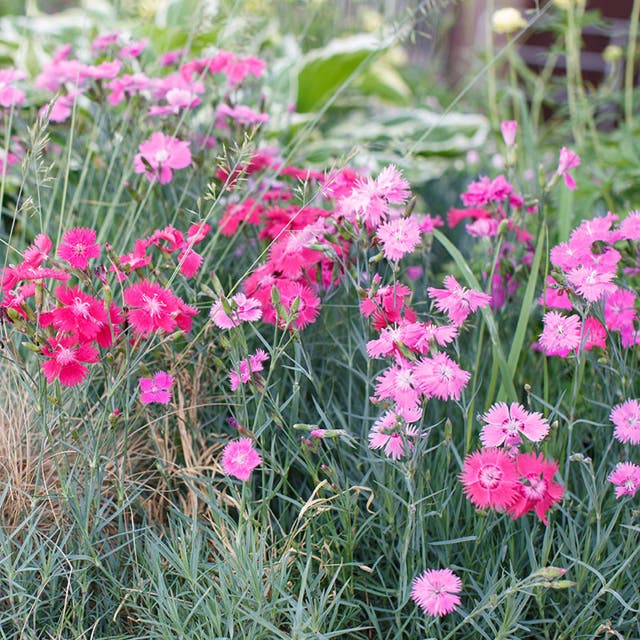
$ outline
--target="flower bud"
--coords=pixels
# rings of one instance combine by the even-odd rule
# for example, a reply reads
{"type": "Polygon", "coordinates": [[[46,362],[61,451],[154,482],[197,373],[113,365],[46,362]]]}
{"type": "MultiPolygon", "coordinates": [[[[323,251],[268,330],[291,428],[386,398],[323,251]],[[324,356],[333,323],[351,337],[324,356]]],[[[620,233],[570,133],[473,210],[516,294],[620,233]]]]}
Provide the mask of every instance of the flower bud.
{"type": "Polygon", "coordinates": [[[517,121],[513,120],[508,121],[503,121],[501,124],[501,130],[504,141],[506,146],[509,147],[514,144],[518,126],[517,121]]]}

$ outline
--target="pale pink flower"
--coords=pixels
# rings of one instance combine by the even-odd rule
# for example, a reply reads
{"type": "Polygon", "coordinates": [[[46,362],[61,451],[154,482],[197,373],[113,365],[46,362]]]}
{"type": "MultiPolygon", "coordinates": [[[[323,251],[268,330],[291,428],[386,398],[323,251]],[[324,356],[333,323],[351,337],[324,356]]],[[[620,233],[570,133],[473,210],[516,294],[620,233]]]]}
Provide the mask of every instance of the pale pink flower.
{"type": "Polygon", "coordinates": [[[617,464],[615,468],[608,477],[608,481],[615,485],[615,493],[617,499],[625,495],[635,496],[636,491],[640,488],[640,466],[634,464],[630,462],[622,462],[617,464]]]}
{"type": "Polygon", "coordinates": [[[559,162],[556,174],[563,177],[567,187],[572,190],[576,189],[576,184],[571,175],[568,173],[569,169],[579,166],[581,163],[579,156],[565,147],[562,147],[560,151],[559,162]]]}
{"type": "Polygon", "coordinates": [[[85,228],[75,228],[68,231],[63,235],[62,242],[59,246],[57,253],[58,257],[68,262],[74,268],[79,269],[83,269],[87,267],[90,259],[99,257],[101,249],[99,244],[96,241],[96,233],[93,229],[85,228]]]}
{"type": "Polygon", "coordinates": [[[420,401],[420,393],[417,387],[413,369],[411,365],[407,364],[395,365],[385,371],[376,378],[375,397],[376,400],[390,399],[394,400],[400,409],[413,409],[419,405],[420,401]]]}
{"type": "Polygon", "coordinates": [[[338,204],[338,211],[350,219],[360,219],[370,228],[376,228],[389,217],[392,203],[398,205],[405,203],[409,196],[410,191],[408,183],[394,165],[390,165],[381,171],[377,179],[367,178],[368,179],[357,178],[353,188],[348,196],[340,200],[338,204]]]}
{"type": "Polygon", "coordinates": [[[262,463],[262,458],[253,447],[253,440],[249,437],[229,442],[225,447],[222,454],[221,463],[224,473],[234,477],[242,481],[247,481],[250,477],[252,471],[262,463]]]}
{"type": "Polygon", "coordinates": [[[625,219],[620,223],[619,230],[620,239],[627,239],[636,241],[640,240],[640,211],[631,211],[625,219]]]}
{"type": "Polygon", "coordinates": [[[120,31],[114,31],[110,32],[101,34],[94,39],[91,44],[92,51],[103,51],[107,49],[114,44],[117,43],[120,37],[120,31]]]}
{"type": "Polygon", "coordinates": [[[500,510],[507,508],[516,500],[519,494],[518,481],[518,475],[514,461],[511,456],[499,449],[483,449],[467,456],[465,459],[462,472],[459,477],[464,486],[464,492],[468,499],[476,506],[480,508],[494,508],[500,510]]]}
{"type": "Polygon", "coordinates": [[[26,95],[24,91],[15,87],[12,83],[23,79],[27,76],[22,72],[13,69],[0,69],[0,107],[9,108],[13,106],[23,106],[26,95]]]}
{"type": "Polygon", "coordinates": [[[269,115],[266,113],[261,113],[257,112],[246,105],[238,105],[231,107],[225,103],[221,103],[216,110],[216,121],[219,127],[225,125],[225,118],[229,118],[244,126],[269,122],[269,115]]]}
{"type": "Polygon", "coordinates": [[[564,358],[570,352],[578,348],[581,342],[582,327],[582,323],[580,319],[577,315],[573,314],[567,316],[555,311],[549,311],[543,317],[544,328],[539,338],[540,344],[546,355],[558,355],[564,358]]]}
{"type": "Polygon", "coordinates": [[[157,403],[164,404],[168,404],[171,400],[171,388],[174,380],[172,376],[163,371],[158,371],[150,378],[142,377],[139,379],[140,391],[140,399],[143,404],[157,403]]]}
{"type": "Polygon", "coordinates": [[[513,120],[503,121],[501,124],[501,130],[502,136],[506,146],[509,147],[514,144],[517,131],[518,125],[517,121],[513,120]]]}
{"type": "Polygon", "coordinates": [[[402,355],[402,346],[406,347],[411,350],[415,350],[424,338],[426,333],[425,328],[421,323],[404,323],[397,326],[390,325],[382,329],[379,338],[372,340],[367,343],[367,353],[372,358],[380,358],[385,356],[394,355],[399,359],[402,355]]]}
{"type": "Polygon", "coordinates": [[[420,242],[421,238],[420,224],[416,219],[410,217],[406,218],[395,218],[379,226],[375,235],[382,245],[382,250],[386,259],[392,261],[397,261],[407,254],[411,253],[420,242]]]}
{"type": "Polygon", "coordinates": [[[522,441],[521,435],[524,434],[530,441],[539,442],[544,439],[549,431],[550,426],[540,413],[526,411],[523,406],[515,402],[508,406],[505,402],[497,402],[481,417],[485,424],[482,430],[481,437],[482,442],[485,447],[496,447],[504,445],[508,447],[518,446],[522,441]]]}
{"type": "Polygon", "coordinates": [[[174,137],[166,136],[161,132],[154,132],[150,138],[139,145],[139,152],[134,159],[134,169],[136,173],[144,173],[150,181],[158,180],[162,184],[170,183],[173,175],[172,170],[187,168],[193,162],[188,141],[181,141],[174,137]]]}
{"type": "Polygon", "coordinates": [[[403,416],[393,410],[389,410],[378,419],[372,428],[368,436],[369,440],[369,448],[374,449],[383,449],[385,454],[389,457],[395,460],[402,458],[406,455],[409,450],[413,448],[413,442],[420,434],[418,428],[409,426],[403,416]]]}
{"type": "Polygon", "coordinates": [[[240,361],[235,369],[230,372],[229,378],[232,391],[234,391],[242,384],[249,382],[256,374],[264,369],[263,362],[267,361],[269,357],[262,349],[258,349],[255,353],[250,355],[249,359],[244,359],[240,361]]]}
{"type": "Polygon", "coordinates": [[[617,288],[612,282],[615,276],[615,272],[604,271],[590,266],[581,266],[571,269],[567,274],[567,279],[576,289],[577,293],[590,302],[594,302],[606,295],[609,295],[615,292],[617,288]]]}
{"type": "Polygon", "coordinates": [[[122,47],[118,55],[123,58],[135,58],[139,56],[142,52],[148,45],[149,41],[147,38],[144,38],[139,41],[136,41],[122,47]]]}
{"type": "Polygon", "coordinates": [[[411,597],[414,601],[425,613],[434,617],[444,616],[454,611],[460,603],[460,598],[457,594],[462,590],[462,581],[449,569],[441,569],[439,570],[426,570],[412,581],[411,597]]]}
{"type": "Polygon", "coordinates": [[[444,278],[445,289],[439,289],[432,287],[428,287],[428,293],[431,298],[435,300],[435,306],[439,311],[446,312],[454,325],[460,326],[468,316],[471,313],[482,307],[488,306],[491,299],[489,295],[475,290],[463,288],[451,274],[444,278]]]}
{"type": "Polygon", "coordinates": [[[640,444],[640,402],[636,399],[629,399],[613,408],[610,415],[610,420],[615,424],[614,436],[622,443],[640,444]]]}
{"type": "Polygon", "coordinates": [[[219,328],[226,329],[234,327],[245,321],[252,322],[259,320],[262,315],[262,306],[259,300],[248,297],[243,293],[238,293],[227,301],[230,309],[230,315],[226,312],[221,300],[218,300],[212,307],[209,314],[211,319],[219,328]]]}

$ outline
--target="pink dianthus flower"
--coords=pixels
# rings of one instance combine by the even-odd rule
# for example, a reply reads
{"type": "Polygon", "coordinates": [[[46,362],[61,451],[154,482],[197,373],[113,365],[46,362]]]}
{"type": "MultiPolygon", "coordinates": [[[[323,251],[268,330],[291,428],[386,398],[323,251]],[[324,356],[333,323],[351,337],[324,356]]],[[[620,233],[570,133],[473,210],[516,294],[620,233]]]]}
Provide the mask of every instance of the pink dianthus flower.
{"type": "MultiPolygon", "coordinates": [[[[383,449],[385,454],[389,457],[395,460],[402,458],[406,455],[408,449],[413,449],[413,440],[419,436],[419,430],[415,427],[408,426],[405,418],[395,411],[389,410],[376,421],[368,436],[370,449],[383,449]]],[[[417,408],[414,412],[415,416],[410,416],[419,419],[421,411],[417,408]]]]}
{"type": "Polygon", "coordinates": [[[564,177],[564,180],[567,187],[572,190],[576,189],[576,184],[572,176],[568,173],[569,169],[579,166],[581,163],[579,156],[565,147],[562,147],[560,151],[558,168],[556,174],[564,177]]]}
{"type": "Polygon", "coordinates": [[[139,379],[140,391],[140,399],[143,404],[157,403],[164,404],[168,404],[171,400],[171,388],[174,380],[172,376],[163,371],[158,371],[150,378],[143,377],[139,379]]]}
{"type": "Polygon", "coordinates": [[[482,430],[481,437],[482,442],[485,447],[496,447],[504,445],[508,447],[518,446],[522,441],[521,435],[524,434],[530,441],[538,442],[544,439],[550,428],[546,419],[538,412],[531,413],[525,410],[523,406],[515,402],[508,406],[505,402],[497,402],[481,417],[485,424],[482,430]]]}
{"type": "Polygon", "coordinates": [[[623,443],[640,444],[640,402],[636,399],[629,399],[624,402],[615,406],[611,411],[610,418],[615,426],[614,435],[616,439],[623,443]]]}
{"type": "Polygon", "coordinates": [[[431,298],[435,300],[435,306],[439,311],[446,312],[451,320],[455,325],[460,326],[468,316],[471,313],[482,307],[488,306],[491,299],[489,295],[475,290],[463,288],[451,274],[444,278],[445,289],[439,289],[432,287],[428,287],[428,293],[431,298]]]}
{"type": "Polygon", "coordinates": [[[62,242],[59,246],[57,253],[58,257],[68,262],[73,268],[82,269],[88,267],[89,259],[99,257],[101,249],[99,244],[96,241],[96,233],[93,229],[85,228],[75,228],[68,231],[63,235],[62,242]]]}
{"type": "Polygon", "coordinates": [[[516,500],[519,494],[518,481],[518,475],[514,460],[504,451],[497,449],[483,449],[467,456],[465,459],[462,472],[459,477],[464,486],[464,492],[468,499],[476,506],[482,509],[489,508],[500,510],[507,508],[516,500]]]}
{"type": "Polygon", "coordinates": [[[539,338],[540,344],[546,355],[558,355],[564,358],[570,352],[578,348],[581,342],[582,327],[582,323],[580,319],[577,315],[573,314],[567,316],[555,311],[549,311],[543,317],[544,328],[539,338]]]}
{"type": "Polygon", "coordinates": [[[386,259],[392,261],[398,261],[405,255],[411,253],[420,242],[421,234],[420,223],[412,217],[406,218],[396,218],[385,223],[379,226],[377,230],[376,235],[382,246],[382,250],[386,259]]]}
{"type": "Polygon", "coordinates": [[[169,290],[147,280],[143,280],[126,288],[123,293],[124,302],[129,308],[127,316],[135,334],[145,337],[158,330],[168,333],[174,330],[176,325],[176,316],[181,310],[178,298],[169,290]]]}
{"type": "Polygon", "coordinates": [[[134,159],[134,169],[136,173],[145,173],[150,181],[158,180],[162,185],[170,182],[172,178],[172,170],[187,168],[191,164],[192,158],[188,141],[181,141],[174,137],[166,136],[161,132],[154,132],[150,138],[139,145],[139,152],[134,159]]]}
{"type": "Polygon", "coordinates": [[[221,463],[224,473],[234,477],[242,481],[248,481],[253,470],[262,463],[261,457],[253,447],[253,440],[248,437],[229,442],[225,447],[222,454],[221,463]]]}
{"type": "Polygon", "coordinates": [[[436,397],[444,400],[453,399],[458,400],[462,391],[466,386],[470,378],[470,373],[464,370],[444,352],[438,352],[432,357],[421,360],[414,366],[415,380],[418,387],[427,397],[436,397]]]}
{"type": "Polygon", "coordinates": [[[216,301],[211,309],[209,314],[211,319],[219,328],[226,329],[237,326],[242,322],[248,321],[253,322],[259,320],[262,315],[262,306],[259,300],[248,297],[242,293],[238,293],[227,302],[230,309],[229,315],[226,311],[221,300],[216,301]]]}
{"type": "Polygon", "coordinates": [[[412,581],[411,599],[427,614],[434,617],[444,616],[454,611],[460,603],[460,598],[457,594],[462,590],[461,579],[448,569],[426,570],[412,581]]]}
{"type": "Polygon", "coordinates": [[[630,462],[619,462],[606,480],[615,485],[615,493],[617,499],[625,495],[635,496],[636,491],[640,488],[640,466],[634,464],[630,462]]]}
{"type": "Polygon", "coordinates": [[[84,379],[88,371],[86,364],[98,362],[99,358],[98,351],[95,347],[87,343],[79,343],[75,337],[59,335],[48,339],[42,350],[43,355],[47,358],[42,364],[42,368],[48,383],[52,383],[57,377],[63,386],[74,386],[84,379]]]}
{"type": "Polygon", "coordinates": [[[255,374],[263,370],[264,368],[262,363],[268,360],[269,356],[261,349],[259,349],[247,359],[240,360],[235,370],[230,371],[229,378],[232,391],[235,391],[240,385],[245,383],[252,379],[255,374]]]}

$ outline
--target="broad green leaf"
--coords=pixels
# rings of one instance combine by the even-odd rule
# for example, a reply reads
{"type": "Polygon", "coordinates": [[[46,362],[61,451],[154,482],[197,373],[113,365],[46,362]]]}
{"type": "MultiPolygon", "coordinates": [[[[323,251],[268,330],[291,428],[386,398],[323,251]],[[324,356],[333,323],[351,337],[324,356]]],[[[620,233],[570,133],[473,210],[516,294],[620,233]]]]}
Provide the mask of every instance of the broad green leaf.
{"type": "Polygon", "coordinates": [[[331,97],[337,94],[343,85],[365,69],[366,64],[373,61],[376,55],[390,45],[371,35],[365,34],[360,34],[348,38],[334,39],[324,48],[311,51],[304,57],[298,76],[298,91],[297,110],[303,112],[318,110],[331,97]]]}

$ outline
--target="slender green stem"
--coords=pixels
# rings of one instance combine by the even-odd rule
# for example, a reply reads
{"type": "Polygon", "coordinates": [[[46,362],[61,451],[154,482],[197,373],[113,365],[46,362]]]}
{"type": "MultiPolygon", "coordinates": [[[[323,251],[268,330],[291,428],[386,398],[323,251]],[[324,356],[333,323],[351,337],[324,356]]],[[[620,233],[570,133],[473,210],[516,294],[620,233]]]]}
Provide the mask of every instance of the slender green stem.
{"type": "Polygon", "coordinates": [[[636,46],[638,34],[638,25],[640,17],[640,0],[634,0],[630,19],[628,44],[627,46],[625,76],[625,117],[627,126],[630,130],[633,125],[633,102],[634,80],[636,46]]]}

